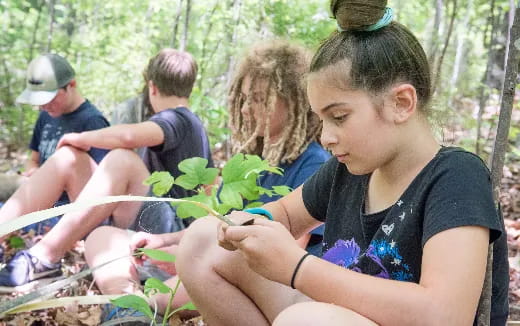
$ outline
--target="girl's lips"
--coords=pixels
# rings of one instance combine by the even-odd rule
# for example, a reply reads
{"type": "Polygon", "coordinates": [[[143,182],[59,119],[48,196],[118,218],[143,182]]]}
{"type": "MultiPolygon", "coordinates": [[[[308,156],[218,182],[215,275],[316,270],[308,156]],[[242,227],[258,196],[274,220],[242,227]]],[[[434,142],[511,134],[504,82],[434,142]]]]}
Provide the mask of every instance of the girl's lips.
{"type": "Polygon", "coordinates": [[[344,161],[346,158],[348,154],[335,154],[336,157],[338,161],[344,161]]]}

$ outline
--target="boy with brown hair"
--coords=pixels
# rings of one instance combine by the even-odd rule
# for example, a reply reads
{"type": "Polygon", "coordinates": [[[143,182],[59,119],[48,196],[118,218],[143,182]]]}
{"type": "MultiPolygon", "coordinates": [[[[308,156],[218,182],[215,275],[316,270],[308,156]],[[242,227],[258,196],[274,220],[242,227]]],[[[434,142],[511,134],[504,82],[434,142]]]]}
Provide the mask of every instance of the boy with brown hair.
{"type": "MultiPolygon", "coordinates": [[[[0,224],[21,215],[51,206],[64,190],[73,201],[94,197],[129,194],[136,195],[146,195],[150,189],[142,183],[150,173],[156,171],[168,171],[175,177],[180,174],[177,165],[184,159],[197,156],[207,158],[211,167],[212,162],[208,139],[203,125],[199,118],[188,109],[188,100],[197,75],[197,64],[189,53],[170,49],[164,49],[151,59],[144,74],[151,106],[155,113],[148,121],[136,124],[122,124],[99,130],[64,135],[58,143],[57,150],[6,203],[0,210],[0,224]],[[112,149],[98,165],[85,153],[92,147],[112,149]],[[131,149],[145,147],[141,157],[131,149]]],[[[60,273],[60,260],[73,245],[106,220],[112,225],[121,228],[142,228],[149,232],[161,233],[182,230],[185,226],[168,204],[141,205],[135,202],[122,202],[93,207],[64,215],[57,225],[32,248],[18,252],[0,273],[0,286],[18,286],[36,279],[60,273]],[[140,224],[145,220],[152,230],[140,224]]],[[[173,188],[167,195],[173,197],[182,197],[190,195],[180,188],[173,188]]]]}

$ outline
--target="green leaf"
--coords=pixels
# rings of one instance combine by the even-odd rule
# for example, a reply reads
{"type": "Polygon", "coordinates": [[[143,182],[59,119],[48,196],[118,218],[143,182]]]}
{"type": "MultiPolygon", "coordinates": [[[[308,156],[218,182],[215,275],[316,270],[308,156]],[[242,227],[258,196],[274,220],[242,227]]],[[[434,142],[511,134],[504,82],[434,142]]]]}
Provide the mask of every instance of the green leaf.
{"type": "Polygon", "coordinates": [[[147,302],[141,297],[134,295],[126,295],[119,298],[110,301],[115,305],[122,308],[129,308],[134,309],[143,313],[148,317],[153,320],[153,313],[147,302]]]}
{"type": "Polygon", "coordinates": [[[146,296],[154,295],[158,292],[164,294],[166,294],[171,292],[174,291],[170,288],[160,280],[156,278],[148,278],[145,283],[144,288],[144,292],[146,296]]]}
{"type": "Polygon", "coordinates": [[[10,247],[16,249],[20,249],[25,247],[25,243],[23,239],[21,237],[15,236],[13,236],[9,238],[9,243],[10,247]]]}
{"type": "Polygon", "coordinates": [[[171,312],[167,317],[168,318],[169,318],[175,314],[175,313],[183,310],[187,310],[194,311],[198,310],[196,306],[191,301],[187,303],[171,312]]]}
{"type": "Polygon", "coordinates": [[[243,200],[246,199],[250,201],[258,199],[261,193],[269,193],[270,191],[257,185],[257,179],[261,172],[269,172],[278,174],[282,173],[280,168],[270,166],[268,162],[257,156],[251,155],[236,154],[225,165],[222,172],[223,183],[219,197],[221,202],[234,208],[239,209],[243,209],[243,200]]]}
{"type": "Polygon", "coordinates": [[[257,201],[253,202],[250,202],[246,207],[245,205],[245,209],[252,208],[260,207],[264,205],[264,203],[262,202],[257,201]]]}
{"type": "Polygon", "coordinates": [[[272,187],[275,193],[281,196],[284,196],[290,193],[293,190],[290,187],[282,185],[283,186],[274,186],[272,187]]]}
{"type": "Polygon", "coordinates": [[[197,157],[184,160],[178,165],[180,171],[185,173],[177,178],[174,183],[186,189],[194,189],[197,185],[206,184],[210,184],[214,181],[220,171],[216,168],[207,168],[208,160],[203,158],[197,157]]]}
{"type": "Polygon", "coordinates": [[[140,248],[136,250],[138,251],[136,252],[141,253],[147,256],[152,259],[159,261],[168,262],[175,262],[176,259],[175,256],[160,250],[155,249],[141,248],[140,248]]]}
{"type": "Polygon", "coordinates": [[[152,186],[153,193],[157,196],[162,196],[166,194],[172,187],[175,182],[175,180],[169,172],[164,171],[160,172],[155,172],[146,179],[142,184],[152,186]]]}
{"type": "MultiPolygon", "coordinates": [[[[187,203],[178,203],[176,212],[178,217],[183,218],[193,217],[197,218],[205,216],[209,214],[206,210],[193,204],[187,203]]],[[[202,192],[194,196],[183,199],[202,203],[212,208],[216,207],[216,190],[211,191],[213,194],[209,196],[202,192]]]]}

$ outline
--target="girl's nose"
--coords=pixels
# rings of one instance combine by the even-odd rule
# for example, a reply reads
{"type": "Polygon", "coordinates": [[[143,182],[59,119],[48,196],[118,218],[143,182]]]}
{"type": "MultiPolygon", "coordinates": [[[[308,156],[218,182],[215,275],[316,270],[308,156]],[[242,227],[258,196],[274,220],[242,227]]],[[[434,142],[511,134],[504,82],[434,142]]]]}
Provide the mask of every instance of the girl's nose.
{"type": "Polygon", "coordinates": [[[331,150],[333,146],[337,143],[337,136],[325,125],[327,124],[323,124],[321,135],[320,139],[323,146],[328,149],[331,150]]]}

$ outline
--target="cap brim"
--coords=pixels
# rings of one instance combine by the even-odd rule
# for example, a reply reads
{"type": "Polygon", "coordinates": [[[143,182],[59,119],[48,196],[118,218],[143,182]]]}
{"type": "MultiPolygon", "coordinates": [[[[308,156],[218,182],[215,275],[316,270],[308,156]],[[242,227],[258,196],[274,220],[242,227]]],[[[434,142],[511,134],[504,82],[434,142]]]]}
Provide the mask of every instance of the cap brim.
{"type": "Polygon", "coordinates": [[[53,100],[59,90],[53,91],[33,91],[25,89],[16,100],[17,103],[28,104],[36,106],[44,105],[48,103],[53,100]]]}

